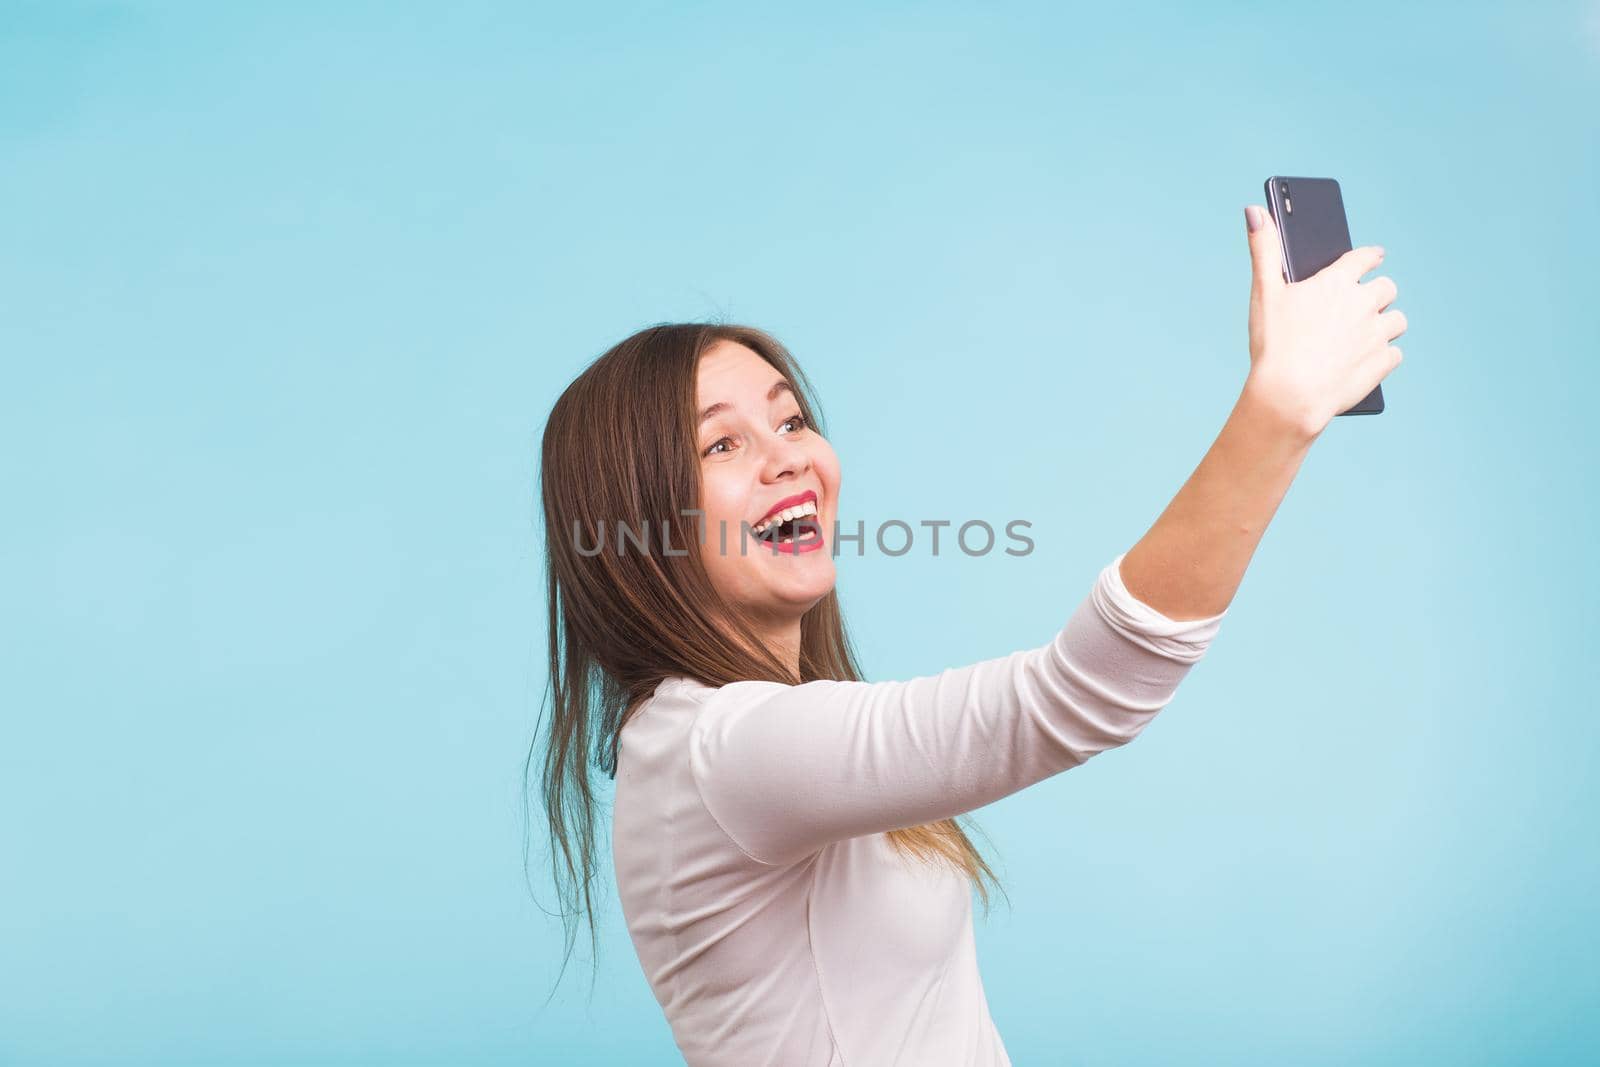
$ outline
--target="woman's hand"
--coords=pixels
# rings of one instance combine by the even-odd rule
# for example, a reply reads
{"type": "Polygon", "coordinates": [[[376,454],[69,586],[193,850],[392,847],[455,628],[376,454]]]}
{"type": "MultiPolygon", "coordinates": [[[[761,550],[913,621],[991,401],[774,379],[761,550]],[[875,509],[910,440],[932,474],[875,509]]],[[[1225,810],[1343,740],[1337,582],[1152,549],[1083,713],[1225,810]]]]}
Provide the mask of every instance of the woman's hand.
{"type": "Polygon", "coordinates": [[[1249,314],[1250,370],[1245,391],[1313,439],[1320,434],[1332,418],[1365,398],[1403,359],[1399,347],[1390,343],[1406,330],[1406,318],[1399,310],[1384,310],[1394,301],[1398,286],[1386,275],[1365,283],[1359,279],[1382,263],[1383,249],[1375,245],[1355,248],[1313,276],[1294,283],[1285,281],[1278,230],[1266,209],[1253,205],[1245,208],[1253,270],[1249,314]]]}

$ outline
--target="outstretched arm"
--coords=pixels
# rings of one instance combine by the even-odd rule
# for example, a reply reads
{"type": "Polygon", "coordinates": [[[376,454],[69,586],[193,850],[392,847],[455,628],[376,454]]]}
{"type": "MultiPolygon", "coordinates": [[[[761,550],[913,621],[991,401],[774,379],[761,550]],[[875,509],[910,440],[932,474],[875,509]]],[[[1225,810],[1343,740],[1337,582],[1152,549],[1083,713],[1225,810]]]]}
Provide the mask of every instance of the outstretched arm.
{"type": "Polygon", "coordinates": [[[1127,552],[1120,567],[1123,580],[1132,595],[1175,621],[1214,615],[1228,608],[1256,548],[1310,448],[1333,417],[1365,397],[1401,360],[1400,348],[1390,343],[1407,328],[1402,311],[1384,311],[1397,294],[1395,283],[1385,276],[1363,284],[1359,278],[1379,265],[1384,251],[1375,245],[1356,248],[1314,276],[1293,284],[1284,281],[1278,232],[1268,212],[1252,204],[1246,221],[1261,223],[1249,233],[1253,269],[1250,308],[1251,371],[1233,411],[1201,463],[1144,537],[1127,552]]]}
{"type": "Polygon", "coordinates": [[[1112,560],[1051,642],[1036,648],[906,681],[863,682],[820,680],[794,686],[756,680],[735,682],[708,692],[689,735],[690,768],[706,809],[739,848],[757,862],[777,865],[797,862],[832,841],[925,823],[969,812],[1133,740],[1166,704],[1221,627],[1222,616],[1182,622],[1165,618],[1128,595],[1112,560]]]}

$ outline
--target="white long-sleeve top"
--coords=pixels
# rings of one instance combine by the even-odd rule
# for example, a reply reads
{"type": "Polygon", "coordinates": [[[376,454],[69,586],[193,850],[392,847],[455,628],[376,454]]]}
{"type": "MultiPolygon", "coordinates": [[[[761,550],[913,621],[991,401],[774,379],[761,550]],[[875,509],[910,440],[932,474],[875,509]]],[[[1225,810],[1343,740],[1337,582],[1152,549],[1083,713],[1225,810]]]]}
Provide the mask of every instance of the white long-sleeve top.
{"type": "Polygon", "coordinates": [[[814,681],[799,685],[747,680],[714,688],[681,676],[664,680],[621,731],[613,808],[613,855],[622,909],[643,969],[689,1067],[996,1067],[1011,1063],[988,1010],[975,955],[970,880],[950,866],[903,857],[885,833],[970,812],[1132,740],[1172,698],[1180,681],[1205,652],[1227,611],[1204,619],[1174,621],[1130,595],[1120,578],[1121,554],[1101,571],[1090,592],[1050,643],[911,681],[814,681]]]}

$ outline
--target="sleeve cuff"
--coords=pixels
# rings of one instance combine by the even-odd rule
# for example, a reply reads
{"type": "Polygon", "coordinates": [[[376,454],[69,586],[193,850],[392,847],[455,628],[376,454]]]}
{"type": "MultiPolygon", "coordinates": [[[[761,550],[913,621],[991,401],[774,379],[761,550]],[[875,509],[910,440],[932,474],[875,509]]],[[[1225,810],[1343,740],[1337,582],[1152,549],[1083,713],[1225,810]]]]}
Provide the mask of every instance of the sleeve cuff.
{"type": "Polygon", "coordinates": [[[1119,572],[1125,551],[1102,569],[1091,595],[1096,607],[1106,622],[1130,640],[1153,652],[1181,662],[1192,663],[1200,659],[1219,630],[1221,621],[1227,614],[1227,610],[1208,617],[1191,620],[1174,620],[1134,597],[1125,585],[1119,572]]]}

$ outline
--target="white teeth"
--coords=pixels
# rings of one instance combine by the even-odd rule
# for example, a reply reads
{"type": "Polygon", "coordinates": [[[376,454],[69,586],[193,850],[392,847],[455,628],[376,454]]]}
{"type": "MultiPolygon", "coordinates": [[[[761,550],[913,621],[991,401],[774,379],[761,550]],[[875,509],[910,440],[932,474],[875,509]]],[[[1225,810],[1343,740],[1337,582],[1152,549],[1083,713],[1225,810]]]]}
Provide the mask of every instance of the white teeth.
{"type": "Polygon", "coordinates": [[[758,535],[762,534],[770,528],[782,522],[791,520],[801,517],[817,514],[816,504],[810,500],[800,505],[785,509],[776,513],[767,520],[753,527],[752,531],[758,535]]]}

